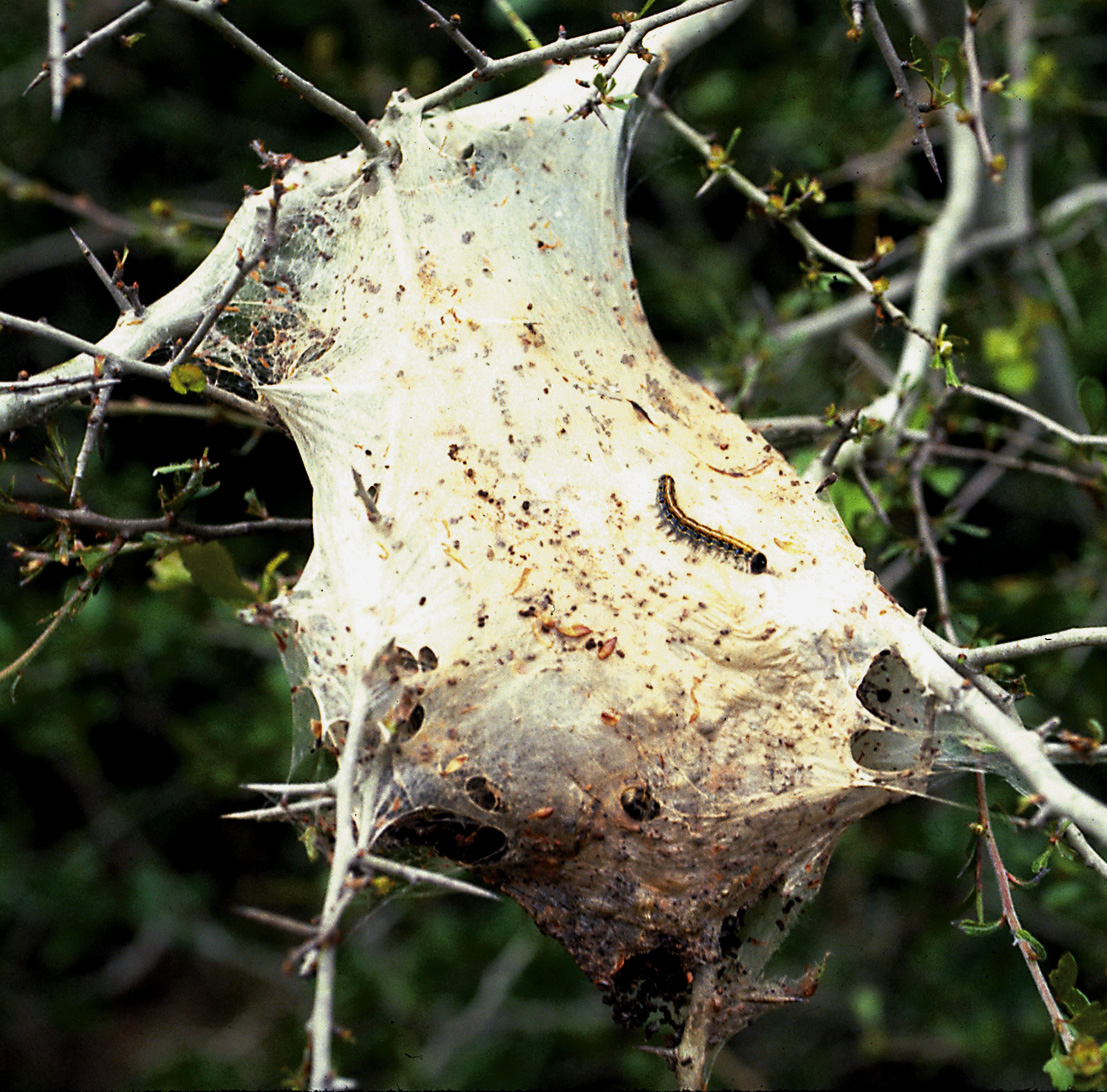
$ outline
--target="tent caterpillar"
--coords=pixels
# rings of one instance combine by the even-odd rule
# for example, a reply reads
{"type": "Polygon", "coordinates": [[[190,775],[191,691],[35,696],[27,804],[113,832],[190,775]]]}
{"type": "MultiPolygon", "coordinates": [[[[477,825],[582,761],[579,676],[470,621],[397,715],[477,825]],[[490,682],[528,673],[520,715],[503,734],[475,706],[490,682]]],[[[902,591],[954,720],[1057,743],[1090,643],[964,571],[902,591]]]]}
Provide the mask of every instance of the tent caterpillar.
{"type": "Polygon", "coordinates": [[[673,531],[697,544],[718,549],[735,559],[752,574],[760,574],[767,571],[767,560],[765,555],[739,539],[711,528],[689,516],[680,508],[676,499],[674,480],[670,475],[664,474],[659,478],[657,502],[664,520],[673,531]]]}

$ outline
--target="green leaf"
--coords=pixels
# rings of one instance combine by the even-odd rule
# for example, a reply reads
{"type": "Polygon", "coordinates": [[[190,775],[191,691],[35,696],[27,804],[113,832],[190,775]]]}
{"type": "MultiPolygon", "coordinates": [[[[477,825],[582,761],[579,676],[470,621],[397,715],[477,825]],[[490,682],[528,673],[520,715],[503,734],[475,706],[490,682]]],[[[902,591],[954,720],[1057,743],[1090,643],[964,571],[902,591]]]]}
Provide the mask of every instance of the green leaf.
{"type": "Polygon", "coordinates": [[[191,578],[182,560],[178,551],[174,550],[164,556],[151,559],[148,566],[151,572],[151,576],[148,582],[150,589],[157,592],[164,592],[177,589],[191,584],[191,578]]]}
{"type": "Polygon", "coordinates": [[[179,553],[193,583],[207,594],[236,603],[255,601],[255,593],[239,578],[229,551],[218,541],[180,547],[179,553]]]}
{"type": "Polygon", "coordinates": [[[113,552],[106,547],[90,547],[77,551],[77,556],[86,572],[91,572],[99,566],[103,561],[107,557],[113,552]]]}
{"type": "Polygon", "coordinates": [[[1029,945],[1036,956],[1040,959],[1045,959],[1047,954],[1043,945],[1030,932],[1025,929],[1020,929],[1015,931],[1015,935],[1017,939],[1025,942],[1029,945]]]}
{"type": "Polygon", "coordinates": [[[1087,1000],[1084,996],[1074,989],[1077,978],[1077,962],[1070,952],[1065,952],[1060,958],[1057,966],[1049,975],[1049,981],[1059,1000],[1073,1011],[1079,1011],[1080,1007],[1087,1004],[1087,1000]],[[1078,1008],[1074,1009],[1069,1006],[1069,997],[1075,992],[1079,998],[1078,1008]]]}
{"type": "Polygon", "coordinates": [[[1094,1002],[1089,1004],[1079,1013],[1074,1016],[1069,1022],[1078,1033],[1092,1038],[1107,1034],[1107,1010],[1100,1002],[1094,1002]]]}
{"type": "Polygon", "coordinates": [[[1098,432],[1102,429],[1107,413],[1107,391],[1101,381],[1093,377],[1087,376],[1081,379],[1077,386],[1077,395],[1080,406],[1088,423],[1090,431],[1098,432]]]}
{"type": "Polygon", "coordinates": [[[1042,1066],[1043,1070],[1050,1078],[1053,1088],[1065,1092],[1069,1092],[1074,1086],[1074,1075],[1066,1064],[1063,1055],[1055,1054],[1042,1066]]]}
{"type": "Polygon", "coordinates": [[[1031,865],[1031,870],[1036,874],[1044,871],[1049,867],[1049,863],[1054,851],[1053,845],[1051,845],[1038,856],[1035,858],[1031,865]]]}
{"type": "Polygon", "coordinates": [[[986,539],[990,537],[991,532],[988,528],[958,520],[952,520],[945,524],[943,528],[943,532],[956,532],[971,537],[979,539],[986,539]]]}
{"type": "Polygon", "coordinates": [[[954,922],[955,927],[970,936],[984,936],[996,932],[1004,925],[1004,920],[1001,918],[991,922],[983,922],[966,919],[954,922]]]}
{"type": "Polygon", "coordinates": [[[282,551],[267,564],[260,581],[256,599],[260,602],[269,602],[278,594],[280,587],[276,574],[278,569],[290,556],[288,551],[282,551]]]}
{"type": "Polygon", "coordinates": [[[207,380],[200,366],[192,363],[184,363],[176,365],[171,371],[169,378],[170,385],[175,392],[182,395],[189,393],[201,393],[206,389],[207,380]]]}
{"type": "Polygon", "coordinates": [[[962,484],[965,476],[963,470],[957,467],[950,467],[928,466],[924,472],[924,479],[927,485],[937,493],[944,498],[949,498],[962,484]]]}
{"type": "Polygon", "coordinates": [[[259,497],[254,489],[250,488],[244,495],[247,514],[253,517],[264,519],[268,517],[268,511],[264,503],[259,497]]]}

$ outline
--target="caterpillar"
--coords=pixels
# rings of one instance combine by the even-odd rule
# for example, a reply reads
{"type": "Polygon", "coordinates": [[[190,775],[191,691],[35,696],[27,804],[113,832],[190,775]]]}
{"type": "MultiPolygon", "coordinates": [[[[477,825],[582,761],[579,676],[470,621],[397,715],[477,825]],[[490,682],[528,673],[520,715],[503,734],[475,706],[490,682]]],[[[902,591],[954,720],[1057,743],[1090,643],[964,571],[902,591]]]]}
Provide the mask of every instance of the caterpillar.
{"type": "Polygon", "coordinates": [[[752,574],[760,574],[767,571],[768,566],[765,554],[733,536],[715,530],[689,516],[680,508],[676,499],[674,480],[671,475],[664,474],[659,477],[657,501],[663,519],[674,532],[697,544],[720,550],[737,561],[752,574]]]}

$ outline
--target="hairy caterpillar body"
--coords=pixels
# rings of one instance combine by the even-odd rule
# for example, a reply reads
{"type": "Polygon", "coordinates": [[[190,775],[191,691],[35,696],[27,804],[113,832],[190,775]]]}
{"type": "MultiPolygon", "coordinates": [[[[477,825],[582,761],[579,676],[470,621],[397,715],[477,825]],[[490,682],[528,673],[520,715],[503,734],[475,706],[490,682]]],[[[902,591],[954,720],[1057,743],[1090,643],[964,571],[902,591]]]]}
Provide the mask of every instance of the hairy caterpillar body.
{"type": "Polygon", "coordinates": [[[676,500],[674,480],[671,475],[663,474],[659,479],[657,501],[662,516],[667,525],[677,534],[699,545],[720,550],[737,561],[744,568],[752,574],[761,574],[768,570],[766,555],[736,537],[713,529],[693,518],[683,511],[676,500]]]}

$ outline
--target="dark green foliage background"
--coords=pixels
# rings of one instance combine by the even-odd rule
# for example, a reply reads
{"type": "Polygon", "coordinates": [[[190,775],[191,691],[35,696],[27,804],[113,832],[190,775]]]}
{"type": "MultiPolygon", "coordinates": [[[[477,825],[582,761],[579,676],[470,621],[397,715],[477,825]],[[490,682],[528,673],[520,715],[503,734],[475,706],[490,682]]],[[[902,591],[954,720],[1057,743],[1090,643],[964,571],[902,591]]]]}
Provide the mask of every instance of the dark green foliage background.
{"type": "MultiPolygon", "coordinates": [[[[324,873],[286,827],[228,823],[219,814],[255,803],[237,785],[287,775],[291,741],[286,684],[270,640],[193,586],[154,590],[145,556],[124,559],[77,620],[65,626],[0,707],[0,1071],[15,1088],[271,1087],[299,1073],[310,986],[280,969],[290,941],[234,915],[244,903],[307,919],[321,904],[324,873]]],[[[136,44],[103,46],[74,68],[85,79],[53,125],[46,86],[20,97],[43,57],[45,16],[34,3],[0,6],[0,165],[133,220],[128,238],[0,186],[0,307],[97,339],[112,323],[113,307],[67,237],[74,224],[109,265],[111,249],[130,245],[128,272],[149,302],[185,276],[217,238],[215,224],[238,204],[243,186],[265,184],[248,141],[310,160],[346,149],[351,140],[200,25],[167,11],[143,21],[136,44]]],[[[968,892],[969,809],[916,800],[879,813],[846,836],[819,901],[808,911],[777,965],[792,973],[832,952],[813,1001],[766,1017],[721,1055],[716,1086],[832,1087],[899,1080],[1010,1087],[1042,1085],[1051,1029],[1006,933],[973,940],[950,926],[968,892]]],[[[356,929],[344,953],[339,1017],[350,1030],[341,1066],[368,1087],[674,1086],[663,1064],[633,1049],[641,1037],[614,1028],[601,1001],[570,960],[511,904],[406,895],[383,904],[356,929]],[[490,971],[506,951],[526,966],[498,997],[490,971]]],[[[829,193],[816,230],[833,246],[862,257],[878,233],[904,238],[942,190],[917,154],[894,156],[882,188],[861,191],[841,165],[901,140],[904,122],[870,37],[852,46],[838,3],[765,1],[676,72],[665,93],[688,120],[724,140],[740,125],[735,163],[757,183],[819,173],[829,193]]],[[[800,250],[782,230],[754,217],[722,186],[693,202],[703,171],[690,152],[650,121],[632,168],[630,206],[635,266],[650,319],[671,356],[753,417],[866,404],[875,382],[832,343],[782,350],[767,335],[764,300],[786,316],[830,302],[804,286],[800,250]]],[[[1105,539],[1101,494],[1020,475],[971,514],[991,534],[945,542],[962,635],[1016,636],[1101,621],[1105,539]]],[[[378,115],[395,86],[425,93],[467,68],[413,4],[348,0],[232,0],[225,13],[270,51],[366,116],[378,115]]],[[[115,416],[84,491],[92,508],[122,516],[157,513],[153,467],[211,453],[222,487],[191,514],[210,521],[242,518],[244,491],[254,487],[274,515],[309,515],[310,495],[291,442],[221,423],[115,416]]],[[[1035,104],[1033,192],[1039,205],[1104,172],[1103,3],[1040,4],[1053,29],[1036,47],[1054,65],[1035,104]]],[[[1053,962],[1065,949],[1076,953],[1087,994],[1107,989],[1103,885],[1063,863],[1018,903],[1053,962]]],[[[971,345],[958,367],[982,386],[1000,383],[979,350],[987,328],[1012,328],[1028,293],[1049,303],[1046,289],[1002,251],[954,280],[950,326],[971,345]]],[[[1084,323],[1066,338],[1075,376],[1105,377],[1107,268],[1102,227],[1058,254],[1084,323]]],[[[1027,723],[1058,712],[1073,729],[1107,709],[1107,678],[1100,653],[1052,658],[1028,667],[1027,723]]],[[[54,566],[24,588],[15,561],[0,557],[0,660],[14,659],[83,574],[54,566]]],[[[46,431],[32,428],[3,442],[2,486],[27,499],[63,503],[40,478],[46,431]]],[[[542,39],[605,26],[610,6],[588,0],[517,3],[542,39]]],[[[282,550],[294,575],[311,549],[307,536],[230,543],[240,573],[252,580],[282,550]]],[[[494,54],[519,48],[492,5],[458,0],[468,34],[494,54]]],[[[896,544],[842,483],[837,499],[877,570],[896,544]]],[[[63,359],[48,343],[0,333],[0,376],[63,359]]],[[[1000,832],[1011,870],[1025,877],[1046,836],[1000,832]]],[[[70,41],[125,5],[78,1],[71,10],[70,41]]],[[[909,610],[933,604],[922,567],[895,590],[909,610]]],[[[894,473],[882,494],[901,537],[911,528],[894,473]]],[[[33,547],[48,528],[1,519],[3,539],[33,547]]],[[[84,415],[73,409],[58,419],[71,459],[79,446],[84,415]]],[[[864,333],[894,364],[900,335],[868,327],[864,333]]],[[[999,35],[981,42],[985,70],[1002,68],[999,35]]],[[[940,787],[952,801],[972,802],[967,778],[940,787]]],[[[933,478],[935,507],[963,471],[933,478]]],[[[905,50],[907,33],[888,12],[890,29],[905,50]]],[[[166,390],[129,388],[164,401],[166,390]]]]}

